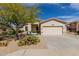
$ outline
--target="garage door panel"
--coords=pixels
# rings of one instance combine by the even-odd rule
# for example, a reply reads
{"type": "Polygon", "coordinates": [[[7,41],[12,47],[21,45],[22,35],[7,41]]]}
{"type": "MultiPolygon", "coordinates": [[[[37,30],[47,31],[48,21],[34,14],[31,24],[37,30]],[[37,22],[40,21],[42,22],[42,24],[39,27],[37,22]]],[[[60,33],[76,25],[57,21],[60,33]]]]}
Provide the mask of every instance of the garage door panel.
{"type": "Polygon", "coordinates": [[[62,35],[62,27],[43,27],[42,29],[42,33],[40,34],[45,35],[62,35]]]}

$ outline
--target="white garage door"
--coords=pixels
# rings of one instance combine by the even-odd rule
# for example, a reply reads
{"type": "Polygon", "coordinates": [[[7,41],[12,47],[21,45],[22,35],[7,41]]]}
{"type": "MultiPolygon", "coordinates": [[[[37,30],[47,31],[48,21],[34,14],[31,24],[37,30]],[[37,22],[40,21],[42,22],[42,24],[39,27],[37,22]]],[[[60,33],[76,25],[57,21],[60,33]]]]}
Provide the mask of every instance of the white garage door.
{"type": "Polygon", "coordinates": [[[62,27],[43,27],[41,30],[41,34],[44,35],[62,35],[62,31],[63,31],[62,27]]]}

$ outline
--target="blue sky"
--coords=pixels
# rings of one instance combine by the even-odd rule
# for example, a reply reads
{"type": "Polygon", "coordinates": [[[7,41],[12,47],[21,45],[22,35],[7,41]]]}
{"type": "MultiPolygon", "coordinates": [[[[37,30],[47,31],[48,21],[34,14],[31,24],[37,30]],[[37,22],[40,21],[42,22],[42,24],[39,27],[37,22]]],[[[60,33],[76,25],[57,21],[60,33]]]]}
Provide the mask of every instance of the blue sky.
{"type": "MultiPolygon", "coordinates": [[[[66,21],[74,21],[79,20],[79,4],[77,3],[48,3],[50,4],[46,3],[43,3],[38,5],[38,9],[39,9],[41,13],[37,16],[39,16],[39,19],[48,20],[46,19],[52,18],[56,18],[66,21]]],[[[34,3],[33,3],[26,4],[29,6],[33,6],[37,4],[34,3]]]]}

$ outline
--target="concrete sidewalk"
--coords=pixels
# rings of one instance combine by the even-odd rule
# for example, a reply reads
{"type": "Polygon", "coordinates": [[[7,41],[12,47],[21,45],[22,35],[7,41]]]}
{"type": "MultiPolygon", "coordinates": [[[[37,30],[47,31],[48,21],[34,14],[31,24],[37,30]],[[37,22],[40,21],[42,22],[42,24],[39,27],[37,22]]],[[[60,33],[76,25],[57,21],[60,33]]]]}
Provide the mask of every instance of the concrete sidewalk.
{"type": "Polygon", "coordinates": [[[5,55],[8,56],[79,56],[79,50],[72,50],[74,49],[70,50],[55,50],[43,49],[21,49],[23,50],[19,50],[15,52],[5,55]]]}
{"type": "Polygon", "coordinates": [[[7,56],[47,56],[51,55],[50,51],[46,49],[21,49],[23,50],[19,50],[15,52],[5,55],[7,56]]]}

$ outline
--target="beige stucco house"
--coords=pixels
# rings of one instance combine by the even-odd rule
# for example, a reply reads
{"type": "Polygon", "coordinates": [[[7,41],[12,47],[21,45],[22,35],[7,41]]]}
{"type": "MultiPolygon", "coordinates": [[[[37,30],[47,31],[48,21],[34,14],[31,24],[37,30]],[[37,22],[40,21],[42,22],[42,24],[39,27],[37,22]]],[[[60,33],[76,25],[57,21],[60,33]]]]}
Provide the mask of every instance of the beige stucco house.
{"type": "Polygon", "coordinates": [[[40,25],[41,29],[41,34],[44,35],[61,35],[66,32],[66,28],[65,24],[67,24],[63,21],[61,21],[57,19],[52,19],[52,18],[46,21],[42,22],[41,23],[41,27],[40,25]]]}
{"type": "MultiPolygon", "coordinates": [[[[63,21],[56,19],[50,18],[52,19],[50,19],[43,21],[39,21],[33,24],[29,23],[27,24],[29,25],[25,26],[27,30],[28,31],[34,33],[40,33],[42,35],[61,35],[66,32],[66,23],[63,21]]],[[[24,28],[24,30],[25,30],[25,29],[24,28]]]]}

